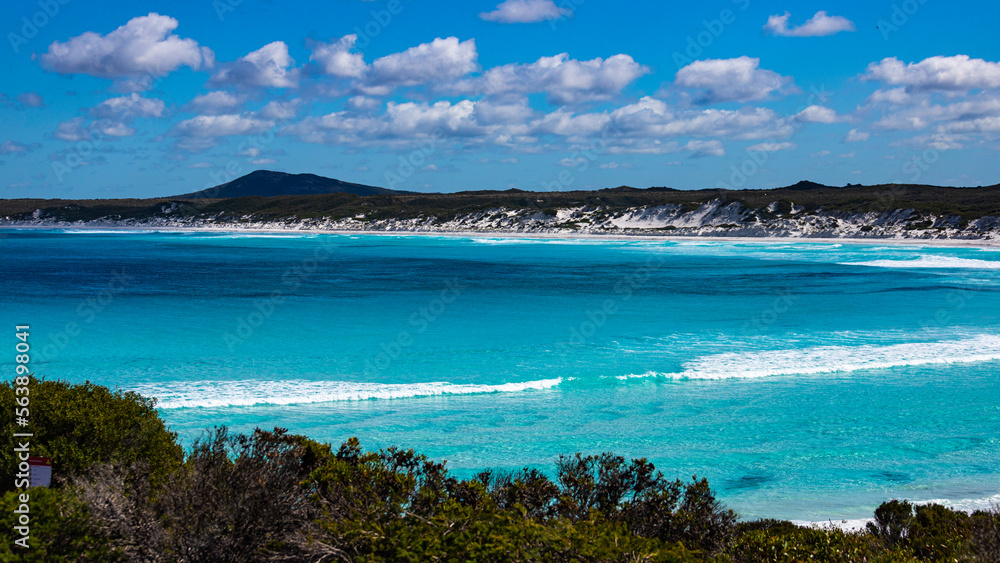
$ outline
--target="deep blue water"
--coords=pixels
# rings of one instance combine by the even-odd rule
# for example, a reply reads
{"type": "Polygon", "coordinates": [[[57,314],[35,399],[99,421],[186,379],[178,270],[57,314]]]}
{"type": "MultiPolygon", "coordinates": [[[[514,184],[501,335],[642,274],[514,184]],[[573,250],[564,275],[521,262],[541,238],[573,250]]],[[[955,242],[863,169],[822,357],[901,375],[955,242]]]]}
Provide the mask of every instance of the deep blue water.
{"type": "Polygon", "coordinates": [[[370,236],[9,230],[1,240],[2,316],[9,325],[30,324],[33,362],[40,375],[132,389],[159,398],[162,416],[187,444],[215,423],[241,430],[278,426],[334,443],[356,435],[366,447],[408,446],[441,460],[462,476],[485,467],[537,466],[550,471],[558,453],[610,451],[651,460],[669,476],[703,475],[740,515],[816,520],[865,517],[885,498],[945,499],[966,507],[1000,499],[1000,252],[986,249],[874,244],[787,242],[543,240],[491,237],[370,236]]]}

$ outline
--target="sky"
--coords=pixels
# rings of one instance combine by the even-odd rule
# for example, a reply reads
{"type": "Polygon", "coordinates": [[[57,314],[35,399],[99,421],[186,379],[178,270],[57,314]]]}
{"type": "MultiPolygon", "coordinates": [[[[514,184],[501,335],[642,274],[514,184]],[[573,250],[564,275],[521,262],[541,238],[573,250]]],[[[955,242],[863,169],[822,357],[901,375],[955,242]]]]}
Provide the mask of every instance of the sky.
{"type": "Polygon", "coordinates": [[[1000,47],[995,32],[1000,3],[929,0],[802,1],[724,0],[685,2],[578,0],[435,1],[423,0],[333,0],[326,2],[246,0],[188,0],[97,3],[74,0],[5,1],[0,9],[5,42],[0,48],[0,198],[103,198],[168,196],[204,189],[259,169],[318,174],[347,181],[418,192],[449,192],[478,189],[556,191],[616,187],[771,188],[808,180],[835,186],[899,182],[959,186],[991,185],[1000,182],[1000,47]]]}

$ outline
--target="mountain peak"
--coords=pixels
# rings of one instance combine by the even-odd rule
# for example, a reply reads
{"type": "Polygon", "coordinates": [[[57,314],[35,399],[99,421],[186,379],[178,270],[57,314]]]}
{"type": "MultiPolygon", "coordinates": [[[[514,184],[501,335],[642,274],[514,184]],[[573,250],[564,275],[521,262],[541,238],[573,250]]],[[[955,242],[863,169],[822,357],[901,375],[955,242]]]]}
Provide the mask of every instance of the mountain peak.
{"type": "Polygon", "coordinates": [[[252,196],[271,197],[289,195],[311,195],[337,193],[348,193],[361,196],[385,194],[398,194],[407,192],[348,182],[307,173],[296,174],[267,170],[256,170],[229,182],[197,192],[180,195],[175,197],[188,199],[201,198],[228,198],[252,196]]]}

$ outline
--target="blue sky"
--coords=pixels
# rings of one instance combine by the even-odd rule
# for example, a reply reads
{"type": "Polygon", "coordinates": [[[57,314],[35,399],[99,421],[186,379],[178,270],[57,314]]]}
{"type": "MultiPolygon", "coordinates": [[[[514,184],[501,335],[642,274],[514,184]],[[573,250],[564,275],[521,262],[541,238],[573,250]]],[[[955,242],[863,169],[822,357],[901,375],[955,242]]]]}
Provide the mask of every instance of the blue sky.
{"type": "Polygon", "coordinates": [[[216,0],[120,3],[111,7],[73,0],[4,3],[3,85],[0,89],[0,198],[152,197],[190,192],[259,169],[314,173],[349,181],[415,191],[486,189],[564,190],[630,186],[768,188],[806,179],[834,185],[903,182],[969,186],[1000,182],[1000,45],[994,33],[1000,10],[996,3],[923,1],[777,2],[735,0],[683,3],[586,0],[428,1],[339,0],[323,3],[216,0]]]}

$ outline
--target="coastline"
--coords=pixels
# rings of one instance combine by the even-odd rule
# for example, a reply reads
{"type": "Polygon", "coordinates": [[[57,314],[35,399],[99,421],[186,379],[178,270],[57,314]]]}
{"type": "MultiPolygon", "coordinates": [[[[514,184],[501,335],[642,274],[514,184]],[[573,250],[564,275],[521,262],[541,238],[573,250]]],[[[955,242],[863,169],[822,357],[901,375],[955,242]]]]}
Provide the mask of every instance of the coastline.
{"type": "Polygon", "coordinates": [[[472,238],[498,238],[552,240],[584,240],[622,242],[630,241],[707,242],[794,243],[879,245],[883,244],[933,247],[1000,248],[1000,239],[961,239],[889,238],[873,237],[867,238],[843,237],[773,236],[768,237],[750,236],[720,236],[700,234],[689,235],[638,233],[611,233],[605,234],[581,232],[524,232],[500,230],[484,231],[427,231],[405,230],[370,230],[301,228],[206,226],[192,226],[61,224],[46,225],[35,224],[31,225],[0,225],[0,232],[8,230],[60,230],[140,232],[191,232],[281,234],[304,234],[390,236],[414,236],[472,238]]]}

